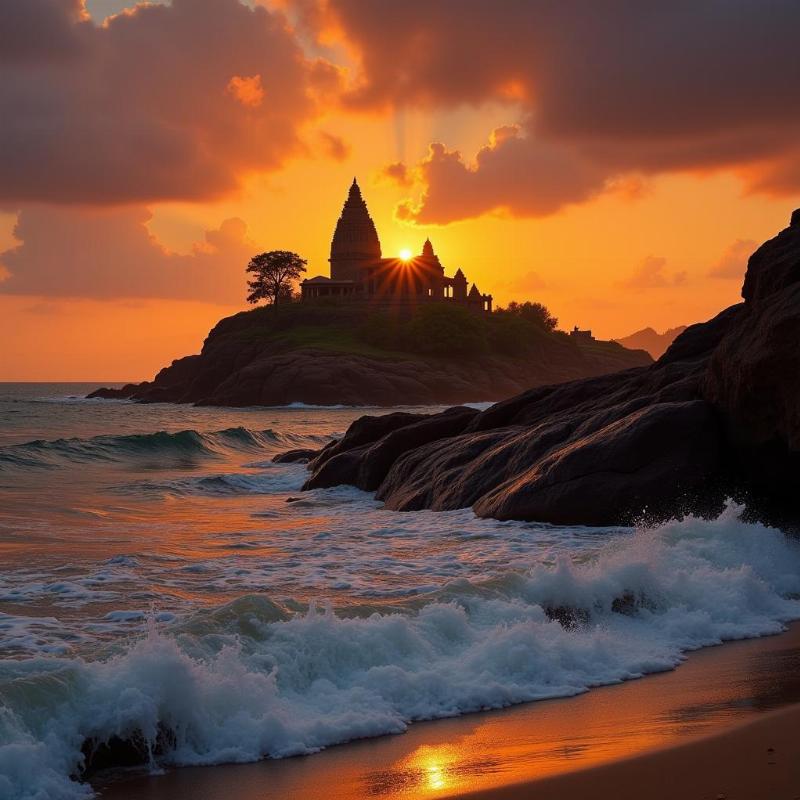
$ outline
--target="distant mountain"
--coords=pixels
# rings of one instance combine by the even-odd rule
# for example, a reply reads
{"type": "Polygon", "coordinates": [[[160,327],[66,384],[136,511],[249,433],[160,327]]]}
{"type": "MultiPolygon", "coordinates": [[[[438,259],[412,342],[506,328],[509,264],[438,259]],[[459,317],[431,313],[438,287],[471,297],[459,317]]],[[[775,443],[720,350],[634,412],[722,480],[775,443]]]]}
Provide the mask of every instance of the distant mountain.
{"type": "Polygon", "coordinates": [[[686,330],[686,326],[680,326],[666,330],[660,334],[650,327],[645,328],[620,339],[615,340],[626,348],[633,349],[641,349],[647,351],[654,359],[658,359],[666,350],[676,337],[686,330]]]}

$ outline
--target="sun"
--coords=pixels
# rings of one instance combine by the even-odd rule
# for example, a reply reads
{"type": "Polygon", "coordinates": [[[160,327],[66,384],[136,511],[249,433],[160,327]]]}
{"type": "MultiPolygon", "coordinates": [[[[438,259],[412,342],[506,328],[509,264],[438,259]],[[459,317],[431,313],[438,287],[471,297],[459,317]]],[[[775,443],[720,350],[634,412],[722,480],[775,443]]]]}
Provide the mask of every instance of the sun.
{"type": "Polygon", "coordinates": [[[406,261],[410,260],[412,256],[412,251],[408,248],[404,248],[399,251],[399,256],[401,260],[406,261]]]}

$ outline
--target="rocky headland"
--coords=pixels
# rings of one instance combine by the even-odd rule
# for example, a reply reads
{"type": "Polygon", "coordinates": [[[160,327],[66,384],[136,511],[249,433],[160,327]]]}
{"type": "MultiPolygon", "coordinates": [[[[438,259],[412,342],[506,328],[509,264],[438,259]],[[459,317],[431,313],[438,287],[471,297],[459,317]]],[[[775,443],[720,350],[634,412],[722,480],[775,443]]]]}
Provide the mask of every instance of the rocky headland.
{"type": "Polygon", "coordinates": [[[744,300],[704,323],[687,327],[656,363],[596,377],[534,388],[479,412],[462,406],[434,415],[393,414],[356,420],[341,440],[332,443],[310,459],[307,489],[347,483],[375,492],[390,510],[473,508],[479,516],[570,524],[602,525],[630,522],[644,515],[662,516],[681,511],[712,511],[728,496],[741,497],[757,512],[775,519],[796,522],[800,507],[800,210],[793,213],[790,226],[760,247],[749,260],[742,293],[744,300]]]}
{"type": "Polygon", "coordinates": [[[416,405],[449,404],[500,400],[530,387],[594,376],[652,362],[647,352],[627,349],[614,342],[582,341],[508,314],[477,315],[467,310],[428,306],[409,319],[369,313],[369,305],[318,302],[259,308],[221,320],[210,332],[200,354],[181,358],[159,372],[153,381],[94,391],[90,397],[131,399],[146,403],[165,402],[238,407],[298,403],[326,405],[416,405]]]}

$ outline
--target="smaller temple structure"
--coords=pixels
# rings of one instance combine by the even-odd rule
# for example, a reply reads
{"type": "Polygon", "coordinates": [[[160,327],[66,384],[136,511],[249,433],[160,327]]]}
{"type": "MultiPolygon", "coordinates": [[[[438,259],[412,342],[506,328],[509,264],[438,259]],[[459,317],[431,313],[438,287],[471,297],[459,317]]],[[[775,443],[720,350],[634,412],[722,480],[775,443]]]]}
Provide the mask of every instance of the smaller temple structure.
{"type": "Polygon", "coordinates": [[[447,276],[430,240],[426,240],[419,255],[407,259],[383,257],[377,231],[357,183],[354,179],[332,238],[330,260],[330,277],[317,276],[301,282],[301,295],[303,302],[321,298],[336,297],[382,305],[413,305],[425,302],[453,302],[479,312],[492,312],[492,295],[481,293],[474,283],[469,290],[467,278],[459,267],[451,278],[447,276]]]}
{"type": "Polygon", "coordinates": [[[577,325],[569,332],[569,336],[580,341],[588,342],[595,341],[595,338],[592,333],[591,329],[579,329],[577,325]]]}

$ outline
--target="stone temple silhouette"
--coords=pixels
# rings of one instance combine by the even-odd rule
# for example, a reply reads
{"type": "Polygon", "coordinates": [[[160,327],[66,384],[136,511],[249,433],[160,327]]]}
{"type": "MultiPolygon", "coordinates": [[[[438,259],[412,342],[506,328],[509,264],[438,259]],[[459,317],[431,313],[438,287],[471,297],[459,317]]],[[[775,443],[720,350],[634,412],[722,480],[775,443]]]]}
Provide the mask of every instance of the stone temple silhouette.
{"type": "Polygon", "coordinates": [[[425,242],[421,254],[406,260],[398,258],[383,258],[378,234],[355,177],[332,238],[330,260],[330,277],[318,276],[301,281],[301,295],[303,302],[332,297],[394,306],[413,305],[425,302],[452,302],[479,312],[492,312],[492,296],[480,292],[474,283],[469,291],[466,277],[460,268],[450,277],[445,276],[445,271],[428,238],[425,242]]]}

